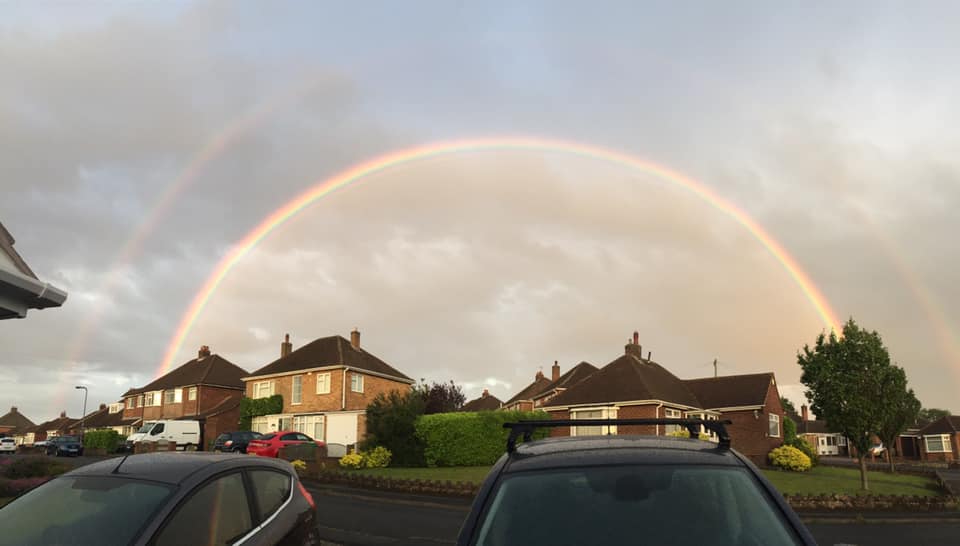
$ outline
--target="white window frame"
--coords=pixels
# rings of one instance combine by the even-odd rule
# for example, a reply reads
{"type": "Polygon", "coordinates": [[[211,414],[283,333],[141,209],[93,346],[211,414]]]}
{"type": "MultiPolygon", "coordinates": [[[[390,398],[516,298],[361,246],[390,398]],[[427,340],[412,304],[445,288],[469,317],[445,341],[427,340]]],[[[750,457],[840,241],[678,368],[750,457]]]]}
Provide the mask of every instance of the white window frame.
{"type": "Polygon", "coordinates": [[[303,375],[294,375],[291,380],[291,405],[298,405],[302,404],[303,394],[303,375]]]}
{"type": "Polygon", "coordinates": [[[144,394],[140,394],[137,398],[137,403],[136,401],[135,407],[141,407],[141,408],[145,406],[145,399],[144,394]]]}
{"type": "Polygon", "coordinates": [[[331,374],[327,372],[328,373],[318,373],[316,377],[316,394],[330,394],[331,390],[331,374]],[[322,382],[324,386],[325,384],[325,388],[322,388],[322,382]]]}
{"type": "Polygon", "coordinates": [[[174,390],[175,394],[174,404],[175,403],[182,403],[183,401],[183,390],[182,388],[178,388],[174,390]]]}
{"type": "Polygon", "coordinates": [[[172,404],[176,403],[176,389],[168,389],[163,391],[163,404],[172,404]]]}
{"type": "Polygon", "coordinates": [[[194,401],[197,399],[198,389],[195,385],[194,387],[189,387],[188,392],[188,401],[194,401]]]}
{"type": "Polygon", "coordinates": [[[251,423],[251,430],[259,433],[264,434],[269,432],[269,427],[267,419],[267,416],[260,416],[252,418],[251,423]]]}
{"type": "Polygon", "coordinates": [[[360,393],[364,393],[364,376],[356,372],[351,372],[351,392],[360,393]]]}
{"type": "MultiPolygon", "coordinates": [[[[663,408],[664,414],[664,418],[680,419],[683,418],[683,414],[681,410],[677,410],[672,408],[667,408],[663,408]]],[[[683,428],[677,425],[664,425],[664,435],[669,435],[675,433],[683,428]]]]}
{"type": "Polygon", "coordinates": [[[273,389],[274,387],[274,382],[269,380],[265,381],[255,382],[253,388],[253,398],[256,399],[271,397],[274,393],[273,389]]]}
{"type": "Polygon", "coordinates": [[[152,392],[148,392],[150,393],[145,393],[143,401],[142,407],[154,406],[154,393],[152,392]]]}
{"type": "MultiPolygon", "coordinates": [[[[570,416],[572,420],[581,419],[617,419],[617,408],[605,407],[591,407],[589,408],[580,408],[570,411],[570,416]],[[590,417],[578,416],[578,414],[585,413],[592,413],[594,412],[600,412],[600,417],[590,417]]],[[[609,434],[614,435],[618,434],[616,426],[582,427],[570,426],[570,436],[590,436],[605,435],[609,434]],[[596,428],[601,429],[598,435],[593,432],[596,428]],[[590,429],[589,434],[579,429],[590,429]]]]}
{"type": "Polygon", "coordinates": [[[938,434],[936,435],[924,435],[924,446],[927,453],[952,453],[952,448],[949,434],[938,434]],[[935,438],[939,439],[942,443],[942,449],[930,449],[929,441],[935,438]]]}
{"type": "Polygon", "coordinates": [[[781,434],[780,416],[775,413],[769,413],[768,422],[768,436],[778,438],[782,435],[781,434]],[[776,434],[770,434],[770,429],[772,424],[776,424],[776,434]]]}
{"type": "Polygon", "coordinates": [[[126,404],[125,409],[135,409],[137,406],[137,397],[135,396],[129,398],[126,404]]]}

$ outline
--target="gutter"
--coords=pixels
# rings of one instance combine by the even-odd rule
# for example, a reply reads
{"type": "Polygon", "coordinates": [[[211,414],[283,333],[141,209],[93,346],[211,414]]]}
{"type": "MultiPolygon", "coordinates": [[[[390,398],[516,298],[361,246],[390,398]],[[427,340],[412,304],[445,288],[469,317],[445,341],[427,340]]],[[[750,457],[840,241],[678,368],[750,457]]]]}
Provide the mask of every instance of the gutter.
{"type": "Polygon", "coordinates": [[[26,309],[41,309],[61,306],[67,298],[66,292],[49,284],[6,269],[0,268],[0,289],[7,287],[14,292],[11,296],[21,302],[24,306],[24,311],[18,314],[25,316],[26,309]]]}
{"type": "Polygon", "coordinates": [[[345,410],[346,385],[347,376],[347,372],[351,369],[345,365],[343,368],[341,385],[342,383],[342,398],[341,411],[345,410]]]}

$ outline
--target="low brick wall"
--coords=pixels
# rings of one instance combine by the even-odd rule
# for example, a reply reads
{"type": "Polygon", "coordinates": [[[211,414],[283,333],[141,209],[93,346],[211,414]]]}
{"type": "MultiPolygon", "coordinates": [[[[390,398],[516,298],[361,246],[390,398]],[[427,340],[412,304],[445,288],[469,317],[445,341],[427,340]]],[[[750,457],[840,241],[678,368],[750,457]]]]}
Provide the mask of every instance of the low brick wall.
{"type": "Polygon", "coordinates": [[[832,511],[847,512],[870,511],[911,512],[932,512],[957,511],[960,507],[960,498],[949,496],[939,496],[933,497],[898,495],[783,495],[787,502],[798,512],[811,511],[832,511]]]}
{"type": "Polygon", "coordinates": [[[466,498],[473,498],[479,492],[479,484],[467,482],[453,481],[398,479],[370,476],[354,472],[330,470],[322,470],[312,475],[308,471],[303,477],[322,483],[336,484],[360,488],[392,491],[402,493],[436,495],[466,498]]]}

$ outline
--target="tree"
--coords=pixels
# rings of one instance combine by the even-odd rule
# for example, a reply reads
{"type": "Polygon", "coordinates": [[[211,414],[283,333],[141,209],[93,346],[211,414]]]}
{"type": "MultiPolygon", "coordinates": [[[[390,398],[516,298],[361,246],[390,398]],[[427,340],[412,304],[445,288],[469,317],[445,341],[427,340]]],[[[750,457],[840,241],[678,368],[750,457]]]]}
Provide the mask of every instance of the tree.
{"type": "Polygon", "coordinates": [[[877,435],[886,447],[887,457],[891,472],[896,472],[892,457],[892,449],[896,442],[897,437],[911,424],[915,422],[921,406],[912,389],[908,389],[905,371],[897,366],[892,366],[885,372],[881,382],[881,398],[883,402],[880,414],[880,422],[876,431],[877,435]]]}
{"type": "Polygon", "coordinates": [[[951,415],[951,410],[934,408],[924,408],[919,411],[915,425],[921,428],[945,416],[951,415]]]}
{"type": "Polygon", "coordinates": [[[368,405],[366,414],[367,436],[364,442],[364,449],[371,449],[377,446],[384,446],[392,452],[392,462],[399,466],[421,466],[424,462],[424,446],[415,433],[415,421],[424,413],[425,399],[421,391],[416,388],[404,393],[395,390],[385,394],[381,393],[368,405]]]}
{"type": "Polygon", "coordinates": [[[856,450],[861,473],[861,485],[864,490],[868,489],[866,456],[872,444],[871,435],[879,430],[880,418],[884,409],[883,382],[891,365],[888,353],[879,334],[861,329],[852,318],[844,325],[841,338],[832,330],[828,336],[822,333],[818,336],[812,350],[807,344],[798,355],[798,362],[802,369],[801,381],[807,388],[805,395],[811,402],[812,411],[826,421],[829,428],[842,433],[856,450]]]}
{"type": "Polygon", "coordinates": [[[785,445],[793,445],[797,438],[797,426],[795,422],[788,416],[783,420],[784,440],[785,445]]]}
{"type": "Polygon", "coordinates": [[[425,407],[424,414],[445,413],[457,411],[464,405],[466,398],[461,388],[452,381],[448,383],[443,383],[435,382],[429,385],[421,380],[421,384],[415,388],[423,395],[425,402],[425,407]]]}
{"type": "Polygon", "coordinates": [[[794,415],[797,415],[797,411],[795,406],[792,401],[785,397],[781,396],[780,399],[781,404],[785,412],[789,412],[794,415]]]}

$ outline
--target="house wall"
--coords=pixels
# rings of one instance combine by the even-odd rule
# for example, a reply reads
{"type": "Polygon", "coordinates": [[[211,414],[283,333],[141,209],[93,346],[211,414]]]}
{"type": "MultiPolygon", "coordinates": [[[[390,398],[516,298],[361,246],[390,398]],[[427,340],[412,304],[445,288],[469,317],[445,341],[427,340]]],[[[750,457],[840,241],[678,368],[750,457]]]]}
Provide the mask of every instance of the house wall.
{"type": "Polygon", "coordinates": [[[727,426],[733,448],[749,458],[759,466],[768,466],[767,454],[772,450],[783,445],[783,424],[785,417],[776,386],[771,384],[768,387],[762,410],[757,410],[756,418],[753,410],[748,410],[723,413],[720,418],[724,420],[730,420],[734,423],[727,426]],[[769,417],[771,413],[778,415],[780,419],[780,437],[772,437],[768,435],[769,417]]]}
{"type": "Polygon", "coordinates": [[[238,430],[240,415],[240,410],[239,405],[232,409],[207,418],[202,421],[202,425],[203,445],[200,449],[207,450],[212,449],[212,442],[223,432],[238,430]]]}
{"type": "Polygon", "coordinates": [[[922,436],[920,440],[921,459],[928,462],[951,462],[958,459],[958,453],[960,453],[960,435],[955,433],[950,435],[950,440],[952,452],[948,452],[944,453],[940,452],[935,452],[931,453],[926,451],[926,442],[922,436]]]}
{"type": "Polygon", "coordinates": [[[529,412],[534,410],[534,405],[533,401],[518,401],[508,406],[504,406],[502,409],[510,411],[525,411],[529,412]]]}
{"type": "Polygon", "coordinates": [[[253,398],[254,392],[254,384],[264,381],[273,381],[273,393],[283,396],[283,414],[315,413],[345,410],[364,410],[378,394],[395,390],[405,392],[412,388],[409,384],[351,370],[337,369],[323,372],[311,372],[267,378],[259,380],[255,378],[246,381],[246,396],[253,398]],[[326,394],[317,394],[317,375],[321,373],[330,373],[330,392],[326,394]],[[301,404],[292,404],[293,377],[297,375],[302,375],[301,404]],[[356,393],[351,390],[351,376],[357,372],[364,377],[364,392],[356,393]],[[344,408],[344,383],[346,379],[345,404],[344,408]]]}

